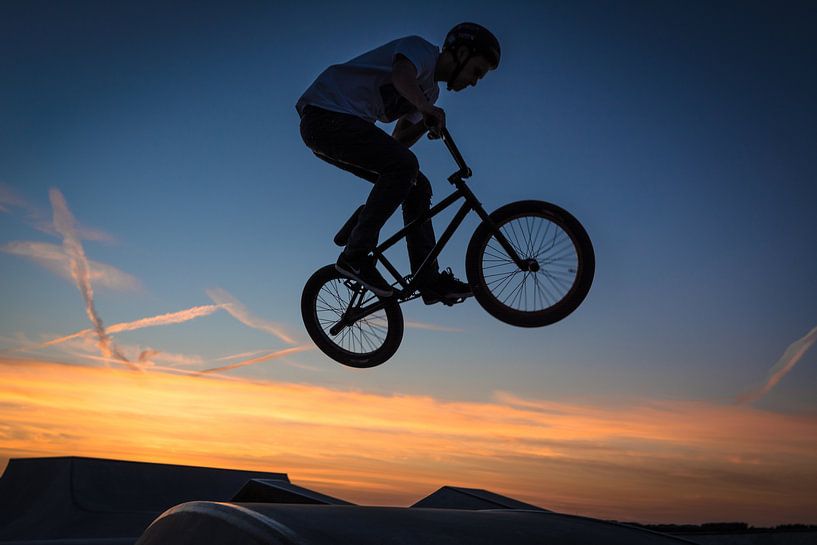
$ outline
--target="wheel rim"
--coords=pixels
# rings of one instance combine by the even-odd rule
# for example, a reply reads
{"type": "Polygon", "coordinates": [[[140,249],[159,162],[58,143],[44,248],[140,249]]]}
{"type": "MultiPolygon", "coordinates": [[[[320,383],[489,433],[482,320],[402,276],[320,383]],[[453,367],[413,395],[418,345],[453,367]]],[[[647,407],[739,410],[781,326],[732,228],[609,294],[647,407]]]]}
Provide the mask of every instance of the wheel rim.
{"type": "Polygon", "coordinates": [[[487,289],[498,302],[509,308],[524,312],[539,312],[552,308],[567,297],[576,284],[579,277],[579,258],[577,246],[568,232],[546,215],[526,215],[512,218],[498,227],[523,261],[530,260],[537,262],[538,270],[525,272],[519,268],[493,235],[489,238],[482,253],[482,272],[487,289]]]}
{"type": "Polygon", "coordinates": [[[361,287],[356,283],[343,278],[334,278],[325,283],[318,292],[316,297],[315,312],[316,321],[323,336],[340,349],[351,355],[358,356],[365,356],[374,353],[385,344],[388,334],[388,320],[385,309],[379,310],[358,320],[352,324],[343,328],[337,335],[332,335],[329,330],[341,320],[357,290],[363,290],[362,301],[356,306],[364,306],[377,300],[377,296],[361,287]]]}

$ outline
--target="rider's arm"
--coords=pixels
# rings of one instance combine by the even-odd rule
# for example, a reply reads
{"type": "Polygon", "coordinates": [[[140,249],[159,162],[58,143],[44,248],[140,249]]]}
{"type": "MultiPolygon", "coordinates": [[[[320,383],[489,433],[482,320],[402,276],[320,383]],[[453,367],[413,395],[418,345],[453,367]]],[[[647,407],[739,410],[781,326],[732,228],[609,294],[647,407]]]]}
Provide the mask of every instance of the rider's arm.
{"type": "Polygon", "coordinates": [[[421,89],[417,81],[417,70],[413,63],[406,57],[402,55],[398,55],[394,61],[392,67],[392,81],[397,91],[421,112],[428,111],[432,106],[421,89]]]}
{"type": "Polygon", "coordinates": [[[407,57],[398,54],[395,59],[392,66],[392,81],[396,90],[412,104],[423,116],[425,124],[434,126],[445,127],[445,111],[435,106],[428,100],[417,82],[417,70],[415,66],[407,57]]]}
{"type": "Polygon", "coordinates": [[[394,138],[399,142],[407,147],[410,147],[418,141],[427,130],[425,124],[422,120],[416,123],[411,123],[413,122],[406,118],[409,116],[403,116],[396,123],[392,136],[394,138]]]}

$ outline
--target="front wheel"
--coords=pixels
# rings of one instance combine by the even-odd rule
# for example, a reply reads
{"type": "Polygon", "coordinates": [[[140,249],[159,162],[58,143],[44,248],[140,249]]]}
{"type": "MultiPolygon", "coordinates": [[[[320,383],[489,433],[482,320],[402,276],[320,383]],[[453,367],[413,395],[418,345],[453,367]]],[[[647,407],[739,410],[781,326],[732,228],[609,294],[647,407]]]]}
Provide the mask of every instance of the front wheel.
{"type": "Polygon", "coordinates": [[[494,317],[508,324],[523,327],[538,327],[551,324],[564,318],[576,309],[586,297],[592,284],[595,268],[595,259],[591,240],[582,226],[570,213],[555,205],[543,201],[530,200],[516,202],[503,206],[490,214],[490,219],[526,265],[524,269],[519,267],[500,243],[490,223],[483,221],[470,240],[466,257],[466,273],[476,299],[482,307],[494,317]]]}
{"type": "Polygon", "coordinates": [[[395,299],[386,300],[386,307],[347,323],[343,321],[344,316],[376,302],[381,299],[358,283],[343,276],[336,270],[334,265],[328,265],[316,271],[307,282],[302,293],[301,304],[302,319],[309,335],[321,351],[338,362],[351,367],[366,368],[378,365],[389,359],[397,350],[403,337],[404,327],[402,312],[395,299]]]}

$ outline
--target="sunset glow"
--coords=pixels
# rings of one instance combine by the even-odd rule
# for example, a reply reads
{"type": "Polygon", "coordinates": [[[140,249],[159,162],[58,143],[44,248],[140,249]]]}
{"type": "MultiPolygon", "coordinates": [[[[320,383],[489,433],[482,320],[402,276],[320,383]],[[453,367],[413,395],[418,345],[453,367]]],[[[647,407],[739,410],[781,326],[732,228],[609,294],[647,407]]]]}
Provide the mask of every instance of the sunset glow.
{"type": "Polygon", "coordinates": [[[5,418],[0,427],[4,456],[73,455],[284,472],[295,482],[352,501],[373,504],[408,505],[445,484],[491,489],[550,509],[607,518],[681,522],[707,520],[716,507],[719,519],[748,516],[753,523],[803,520],[809,516],[817,486],[816,463],[817,417],[789,417],[740,405],[644,400],[612,407],[523,399],[507,392],[496,392],[493,398],[480,403],[447,401],[413,395],[384,395],[299,384],[224,380],[218,376],[200,377],[5,359],[0,366],[0,398],[5,418]]]}

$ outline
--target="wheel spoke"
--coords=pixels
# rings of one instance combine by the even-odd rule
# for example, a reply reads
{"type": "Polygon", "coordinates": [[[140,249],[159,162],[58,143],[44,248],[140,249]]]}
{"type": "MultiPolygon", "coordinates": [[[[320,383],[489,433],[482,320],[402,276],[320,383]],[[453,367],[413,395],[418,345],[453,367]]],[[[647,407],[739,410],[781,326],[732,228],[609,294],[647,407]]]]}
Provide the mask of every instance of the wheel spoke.
{"type": "Polygon", "coordinates": [[[482,276],[489,292],[497,301],[511,309],[523,312],[539,312],[554,306],[568,294],[577,278],[579,256],[573,241],[561,225],[551,218],[536,214],[526,214],[509,220],[497,227],[521,259],[537,261],[539,270],[522,271],[494,236],[490,236],[482,252],[482,276]]]}
{"type": "MultiPolygon", "coordinates": [[[[316,319],[327,339],[340,348],[356,355],[365,355],[376,351],[384,345],[389,331],[389,324],[385,309],[381,309],[372,314],[362,317],[355,322],[347,325],[336,336],[330,335],[329,330],[336,325],[348,310],[352,301],[358,297],[359,292],[353,291],[347,284],[348,280],[341,278],[336,278],[329,281],[320,288],[316,296],[314,306],[316,319]]],[[[354,308],[359,309],[377,300],[377,296],[366,290],[354,308]]]]}

